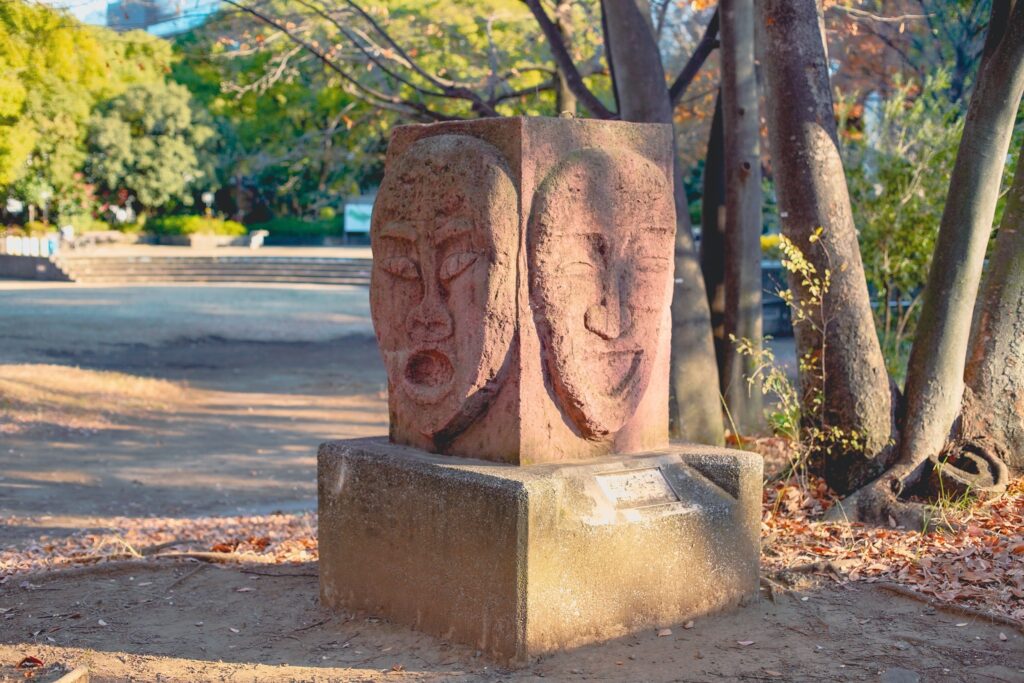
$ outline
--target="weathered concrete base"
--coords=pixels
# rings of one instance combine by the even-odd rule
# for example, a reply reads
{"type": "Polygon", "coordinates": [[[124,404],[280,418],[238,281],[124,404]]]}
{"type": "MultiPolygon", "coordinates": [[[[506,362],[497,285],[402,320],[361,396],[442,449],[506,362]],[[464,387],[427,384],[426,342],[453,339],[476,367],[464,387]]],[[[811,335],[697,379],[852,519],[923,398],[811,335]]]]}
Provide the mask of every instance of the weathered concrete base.
{"type": "Polygon", "coordinates": [[[433,455],[380,438],[327,443],[320,447],[318,472],[320,579],[321,600],[329,607],[376,614],[443,638],[468,644],[501,661],[522,662],[535,655],[609,639],[644,628],[672,625],[737,603],[758,591],[759,537],[762,463],[755,454],[696,446],[568,464],[521,467],[433,455]]]}

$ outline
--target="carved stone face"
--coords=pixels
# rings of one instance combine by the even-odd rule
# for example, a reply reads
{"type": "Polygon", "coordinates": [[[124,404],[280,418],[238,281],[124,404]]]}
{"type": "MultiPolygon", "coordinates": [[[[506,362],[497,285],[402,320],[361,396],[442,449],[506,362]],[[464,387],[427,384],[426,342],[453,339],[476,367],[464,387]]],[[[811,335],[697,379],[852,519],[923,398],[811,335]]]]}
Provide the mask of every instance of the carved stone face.
{"type": "Polygon", "coordinates": [[[617,432],[633,415],[646,390],[671,296],[675,223],[672,188],[663,170],[633,152],[587,148],[570,156],[548,175],[535,197],[528,233],[531,297],[552,386],[564,410],[585,436],[596,439],[617,432]]]}
{"type": "Polygon", "coordinates": [[[389,379],[392,418],[406,421],[430,439],[449,439],[463,430],[482,413],[496,390],[515,333],[514,270],[518,207],[517,195],[506,164],[496,148],[471,136],[441,135],[418,141],[390,163],[376,201],[371,226],[373,261],[370,308],[389,379]]]}

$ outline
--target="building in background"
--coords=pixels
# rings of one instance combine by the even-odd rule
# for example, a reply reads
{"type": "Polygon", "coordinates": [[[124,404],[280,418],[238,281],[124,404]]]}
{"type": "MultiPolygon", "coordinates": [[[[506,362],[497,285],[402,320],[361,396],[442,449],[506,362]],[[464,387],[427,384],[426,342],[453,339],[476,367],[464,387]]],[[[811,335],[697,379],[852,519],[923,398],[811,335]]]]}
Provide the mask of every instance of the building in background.
{"type": "Polygon", "coordinates": [[[145,30],[157,36],[170,36],[187,31],[203,23],[219,6],[219,0],[115,0],[106,4],[106,26],[116,30],[145,30]]]}

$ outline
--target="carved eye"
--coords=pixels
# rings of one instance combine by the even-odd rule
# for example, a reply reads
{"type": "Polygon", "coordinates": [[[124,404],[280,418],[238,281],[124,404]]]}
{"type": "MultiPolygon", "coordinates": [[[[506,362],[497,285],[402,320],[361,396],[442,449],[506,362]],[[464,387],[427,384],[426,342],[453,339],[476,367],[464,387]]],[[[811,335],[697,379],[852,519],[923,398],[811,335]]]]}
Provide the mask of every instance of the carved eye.
{"type": "Polygon", "coordinates": [[[472,265],[478,259],[478,254],[473,252],[463,252],[449,255],[442,264],[440,271],[440,280],[447,282],[457,277],[472,265]]]}
{"type": "Polygon", "coordinates": [[[563,274],[570,277],[588,277],[597,271],[596,265],[589,261],[579,260],[565,263],[561,268],[563,274]]]}
{"type": "Polygon", "coordinates": [[[398,278],[406,280],[415,280],[419,279],[419,271],[416,263],[407,257],[399,256],[385,259],[382,261],[381,266],[386,272],[398,278]]]}
{"type": "Polygon", "coordinates": [[[649,256],[637,258],[637,271],[648,273],[661,273],[668,269],[670,262],[668,258],[659,256],[649,256]]]}

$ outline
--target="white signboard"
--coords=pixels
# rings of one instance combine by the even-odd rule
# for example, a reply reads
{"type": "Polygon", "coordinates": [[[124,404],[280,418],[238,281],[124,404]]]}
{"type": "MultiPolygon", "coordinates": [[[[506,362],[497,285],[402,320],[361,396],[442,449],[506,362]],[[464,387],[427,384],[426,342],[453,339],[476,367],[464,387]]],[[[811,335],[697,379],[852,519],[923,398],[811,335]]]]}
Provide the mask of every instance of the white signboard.
{"type": "Polygon", "coordinates": [[[350,203],[345,205],[344,214],[344,230],[346,234],[368,234],[370,231],[370,226],[372,210],[372,204],[364,203],[350,203]]]}

